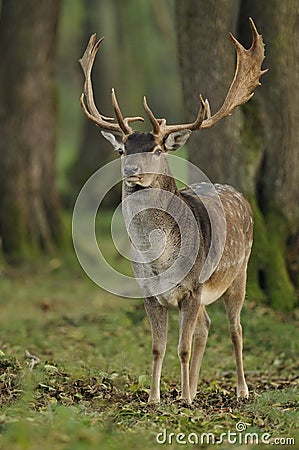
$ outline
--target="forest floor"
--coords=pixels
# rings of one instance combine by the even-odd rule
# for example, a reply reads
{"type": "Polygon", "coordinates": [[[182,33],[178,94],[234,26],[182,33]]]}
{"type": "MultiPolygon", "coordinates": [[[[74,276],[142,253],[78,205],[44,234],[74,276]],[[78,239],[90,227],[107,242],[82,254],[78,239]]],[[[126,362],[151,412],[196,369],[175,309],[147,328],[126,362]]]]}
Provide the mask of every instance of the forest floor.
{"type": "Polygon", "coordinates": [[[246,441],[254,449],[271,443],[277,448],[299,448],[298,380],[298,314],[282,315],[247,298],[242,317],[244,336],[244,359],[250,398],[245,401],[237,401],[235,395],[235,372],[234,359],[223,306],[220,301],[208,309],[212,324],[200,378],[198,394],[192,408],[180,403],[180,372],[177,354],[178,323],[176,310],[171,313],[168,346],[163,369],[161,404],[157,406],[147,405],[151,366],[151,333],[141,300],[125,300],[104,292],[89,280],[72,256],[42,260],[16,268],[2,268],[0,288],[1,307],[0,320],[0,450],[61,450],[130,449],[187,448],[242,448],[246,441]]]}

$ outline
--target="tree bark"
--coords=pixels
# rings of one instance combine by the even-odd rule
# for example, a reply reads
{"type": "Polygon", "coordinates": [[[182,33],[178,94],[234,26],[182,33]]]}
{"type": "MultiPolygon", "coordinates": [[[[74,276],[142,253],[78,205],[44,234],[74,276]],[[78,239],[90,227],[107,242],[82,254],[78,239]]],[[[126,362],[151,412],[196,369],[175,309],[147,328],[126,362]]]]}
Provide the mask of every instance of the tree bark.
{"type": "Polygon", "coordinates": [[[270,70],[262,82],[263,87],[255,94],[262,110],[262,118],[264,130],[264,149],[261,168],[257,184],[258,188],[257,195],[261,209],[265,213],[278,209],[295,230],[299,220],[298,192],[299,180],[299,172],[298,168],[299,158],[299,104],[296,98],[299,82],[299,48],[297,44],[299,37],[299,0],[286,0],[282,2],[278,0],[265,1],[255,0],[243,0],[241,5],[240,26],[240,35],[243,40],[248,40],[245,30],[244,22],[249,15],[256,17],[256,24],[263,34],[266,45],[266,65],[270,70]]]}
{"type": "Polygon", "coordinates": [[[252,16],[266,44],[266,60],[263,67],[270,67],[270,72],[261,78],[262,87],[258,88],[252,100],[213,128],[199,132],[190,142],[190,159],[204,171],[213,182],[229,183],[243,191],[251,202],[255,217],[255,240],[249,268],[248,294],[258,300],[268,300],[276,309],[291,310],[297,302],[294,285],[298,279],[298,228],[299,208],[297,199],[299,175],[298,166],[299,132],[298,124],[299,106],[294,97],[299,80],[298,17],[298,1],[287,0],[283,2],[276,0],[241,0],[239,9],[238,2],[193,0],[183,2],[177,0],[178,40],[184,96],[189,120],[196,109],[196,97],[201,92],[211,100],[212,112],[218,109],[224,98],[233,75],[231,71],[235,64],[234,50],[226,37],[228,31],[232,31],[247,49],[252,41],[247,17],[252,16]]]}
{"type": "Polygon", "coordinates": [[[59,0],[48,1],[44,0],[29,0],[25,2],[14,0],[3,0],[0,21],[0,51],[2,62],[0,70],[0,231],[3,252],[9,258],[17,258],[33,248],[51,251],[58,240],[60,229],[58,196],[55,186],[56,106],[54,78],[56,50],[57,24],[59,8],[59,0]]]}
{"type": "MultiPolygon", "coordinates": [[[[236,6],[234,2],[223,0],[213,1],[191,0],[183,1],[177,0],[176,5],[179,55],[184,99],[186,111],[186,120],[190,121],[194,120],[198,108],[199,94],[208,99],[213,113],[218,110],[225,97],[234,74],[235,58],[234,48],[228,36],[228,31],[234,31],[235,27],[236,6]]],[[[212,181],[222,183],[230,181],[235,187],[241,187],[244,179],[240,170],[242,157],[240,141],[240,133],[242,122],[241,110],[236,110],[231,117],[218,123],[215,128],[206,130],[193,134],[190,140],[190,161],[201,168],[212,181]]]]}

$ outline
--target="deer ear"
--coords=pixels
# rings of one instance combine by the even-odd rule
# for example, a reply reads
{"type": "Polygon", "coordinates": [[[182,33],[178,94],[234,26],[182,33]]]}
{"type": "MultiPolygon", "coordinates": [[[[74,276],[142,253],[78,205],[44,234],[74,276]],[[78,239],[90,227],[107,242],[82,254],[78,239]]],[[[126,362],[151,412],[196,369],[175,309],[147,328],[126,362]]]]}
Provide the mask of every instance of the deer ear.
{"type": "Polygon", "coordinates": [[[122,136],[118,134],[104,131],[101,131],[101,133],[105,139],[107,139],[112,145],[116,151],[122,150],[124,149],[124,145],[122,140],[122,136]]]}
{"type": "Polygon", "coordinates": [[[191,130],[183,130],[181,131],[176,131],[170,134],[169,135],[166,139],[164,144],[167,151],[173,151],[177,150],[183,146],[187,141],[191,134],[191,130]]]}

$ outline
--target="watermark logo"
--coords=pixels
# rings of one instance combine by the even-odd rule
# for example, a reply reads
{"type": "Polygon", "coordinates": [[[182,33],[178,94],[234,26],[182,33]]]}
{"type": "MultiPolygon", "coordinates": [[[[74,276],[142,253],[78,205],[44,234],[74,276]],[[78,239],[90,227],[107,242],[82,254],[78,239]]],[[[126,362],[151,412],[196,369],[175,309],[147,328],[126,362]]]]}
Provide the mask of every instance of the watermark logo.
{"type": "Polygon", "coordinates": [[[251,432],[247,431],[248,424],[241,421],[235,424],[235,430],[227,430],[219,435],[212,432],[208,432],[198,433],[194,432],[188,433],[175,433],[164,429],[156,435],[156,442],[159,444],[176,444],[185,445],[189,444],[198,445],[219,445],[223,444],[238,445],[295,445],[295,439],[290,437],[274,437],[269,433],[259,434],[255,432],[251,432]]]}
{"type": "MultiPolygon", "coordinates": [[[[144,187],[125,197],[115,210],[111,222],[111,237],[116,250],[122,257],[128,259],[133,265],[135,276],[128,276],[107,262],[101,249],[101,241],[104,236],[97,235],[96,224],[104,200],[109,191],[122,180],[122,166],[124,159],[116,159],[96,171],[85,184],[79,194],[74,208],[72,225],[73,243],[77,257],[86,274],[99,286],[107,291],[122,297],[139,298],[146,292],[152,295],[160,295],[177,286],[188,274],[194,265],[201,245],[197,222],[189,205],[182,198],[163,188],[144,187]],[[151,273],[151,263],[163,258],[167,252],[169,235],[163,223],[159,225],[153,220],[146,228],[146,232],[136,232],[136,222],[142,215],[149,218],[148,222],[152,221],[149,213],[155,210],[162,211],[171,218],[179,231],[179,247],[175,258],[169,259],[170,263],[157,273],[151,273]]],[[[170,153],[167,157],[173,177],[194,195],[199,196],[208,216],[210,224],[210,246],[198,279],[202,283],[210,277],[218,264],[223,252],[226,236],[226,221],[221,201],[215,187],[201,170],[189,162],[170,153]]],[[[164,169],[151,165],[150,172],[154,175],[165,175],[164,169]]],[[[153,155],[142,154],[143,159],[153,155]]]]}
{"type": "Polygon", "coordinates": [[[242,432],[246,430],[247,428],[247,424],[241,421],[238,422],[238,424],[237,422],[235,427],[237,432],[242,432]]]}

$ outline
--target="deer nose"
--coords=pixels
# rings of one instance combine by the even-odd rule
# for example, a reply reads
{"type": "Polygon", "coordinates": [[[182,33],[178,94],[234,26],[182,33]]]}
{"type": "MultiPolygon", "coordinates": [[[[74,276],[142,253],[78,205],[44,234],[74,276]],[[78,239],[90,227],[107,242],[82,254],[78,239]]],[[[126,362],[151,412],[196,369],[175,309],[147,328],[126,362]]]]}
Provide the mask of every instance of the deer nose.
{"type": "Polygon", "coordinates": [[[136,165],[129,165],[124,167],[124,175],[128,177],[135,175],[139,170],[139,167],[136,165]]]}

